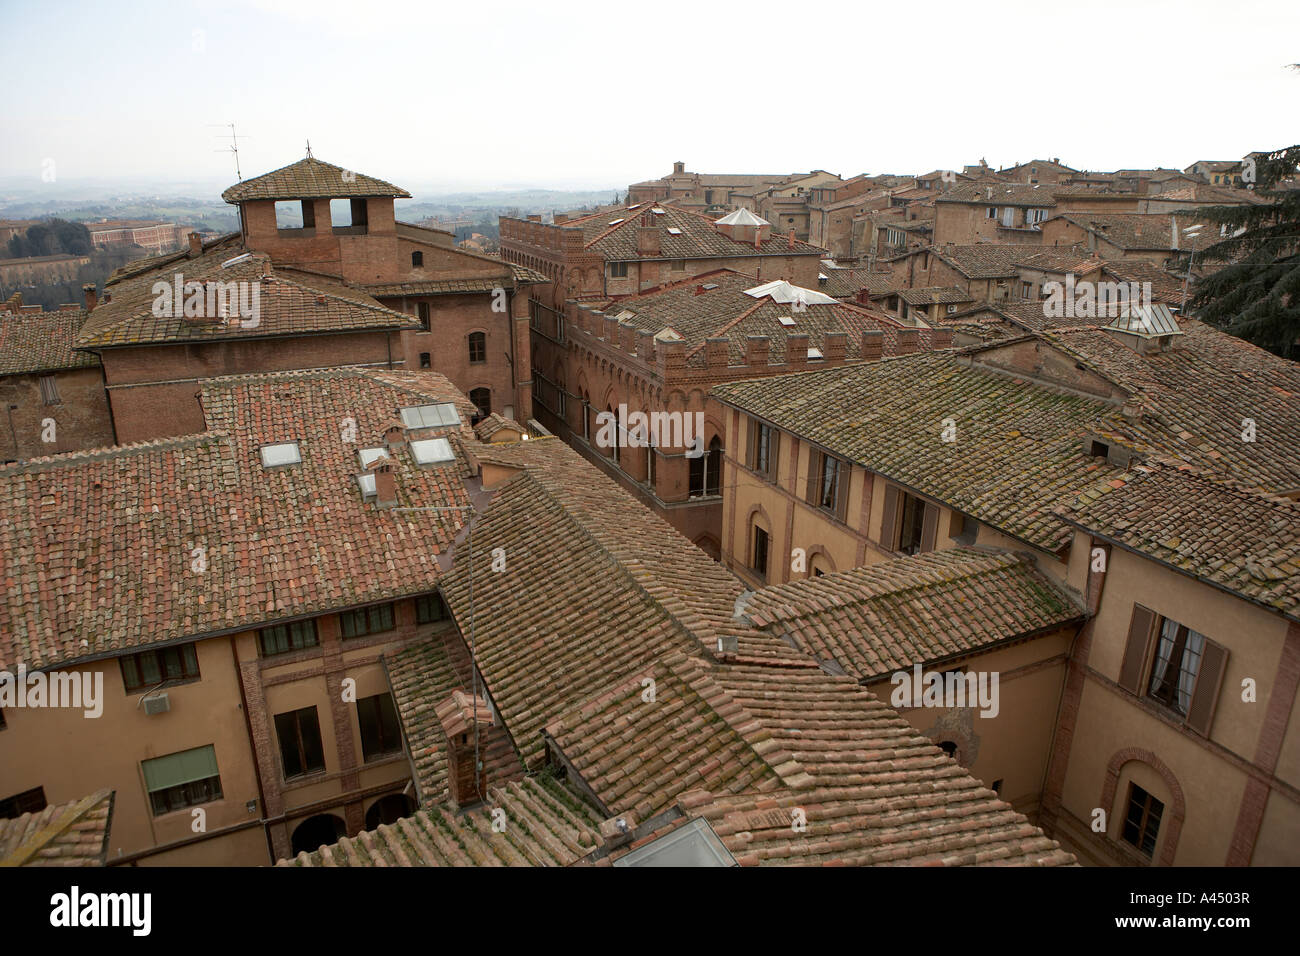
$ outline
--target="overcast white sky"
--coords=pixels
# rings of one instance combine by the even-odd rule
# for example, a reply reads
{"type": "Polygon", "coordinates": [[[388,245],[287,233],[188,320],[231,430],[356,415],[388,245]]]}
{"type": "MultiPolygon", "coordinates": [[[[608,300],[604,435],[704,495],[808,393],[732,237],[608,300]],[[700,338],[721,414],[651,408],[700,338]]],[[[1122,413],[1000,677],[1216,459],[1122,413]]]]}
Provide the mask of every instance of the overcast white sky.
{"type": "Polygon", "coordinates": [[[1285,67],[1300,60],[1300,2],[1100,0],[1075,5],[1048,0],[972,0],[881,4],[697,0],[689,3],[556,0],[397,3],[381,0],[119,0],[79,3],[0,0],[0,26],[8,66],[0,90],[0,176],[28,177],[39,185],[43,161],[54,159],[60,184],[83,179],[234,180],[234,167],[213,124],[237,123],[245,178],[300,159],[309,137],[316,157],[416,188],[503,188],[524,185],[601,188],[664,175],[679,158],[689,169],[716,172],[919,172],[987,160],[994,166],[1054,155],[1078,169],[1187,164],[1300,142],[1300,72],[1285,67]]]}

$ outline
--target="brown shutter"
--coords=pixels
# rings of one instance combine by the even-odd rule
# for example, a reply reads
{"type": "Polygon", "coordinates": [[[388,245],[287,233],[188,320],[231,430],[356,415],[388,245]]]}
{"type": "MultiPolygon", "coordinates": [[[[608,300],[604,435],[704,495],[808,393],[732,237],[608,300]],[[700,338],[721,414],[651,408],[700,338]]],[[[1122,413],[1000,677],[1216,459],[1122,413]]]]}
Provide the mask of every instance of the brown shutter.
{"type": "Polygon", "coordinates": [[[775,483],[779,483],[779,470],[778,451],[780,443],[779,438],[779,432],[773,428],[769,432],[768,469],[767,474],[770,480],[775,483]]]}
{"type": "Polygon", "coordinates": [[[884,496],[880,543],[883,547],[891,551],[895,549],[897,530],[896,525],[900,490],[894,486],[887,483],[884,496]]]}
{"type": "Polygon", "coordinates": [[[920,552],[928,552],[934,550],[937,532],[937,526],[939,515],[939,506],[926,502],[924,506],[922,536],[920,546],[920,552]]]}
{"type": "Polygon", "coordinates": [[[809,445],[809,465],[805,500],[814,506],[818,504],[821,453],[809,445]]]}
{"type": "Polygon", "coordinates": [[[758,423],[756,419],[752,418],[747,418],[747,440],[746,465],[752,469],[755,467],[756,459],[756,443],[758,428],[758,423]]]}
{"type": "Polygon", "coordinates": [[[1208,738],[1226,666],[1227,652],[1224,647],[1206,639],[1204,645],[1200,666],[1186,720],[1187,726],[1203,736],[1208,738]]]}
{"type": "Polygon", "coordinates": [[[1134,694],[1140,694],[1141,679],[1148,660],[1153,627],[1156,616],[1151,610],[1139,605],[1135,604],[1118,682],[1120,686],[1134,694]]]}
{"type": "Polygon", "coordinates": [[[836,490],[836,514],[840,521],[846,522],[848,502],[852,475],[851,467],[847,462],[840,460],[838,464],[838,474],[836,490]]]}

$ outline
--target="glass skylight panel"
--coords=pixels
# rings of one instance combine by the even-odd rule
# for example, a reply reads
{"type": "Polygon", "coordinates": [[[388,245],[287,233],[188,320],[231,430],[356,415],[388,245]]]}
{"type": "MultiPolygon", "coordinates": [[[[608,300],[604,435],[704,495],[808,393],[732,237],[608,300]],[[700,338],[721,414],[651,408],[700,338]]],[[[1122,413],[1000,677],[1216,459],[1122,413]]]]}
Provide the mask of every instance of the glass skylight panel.
{"type": "Polygon", "coordinates": [[[459,415],[454,404],[448,403],[404,407],[400,411],[403,424],[409,429],[436,427],[461,424],[459,415]]]}
{"type": "Polygon", "coordinates": [[[819,348],[813,347],[809,347],[807,351],[807,355],[809,359],[820,359],[824,358],[823,351],[819,348]]]}
{"type": "Polygon", "coordinates": [[[444,438],[435,438],[431,439],[413,441],[409,444],[415,461],[419,464],[432,464],[450,461],[454,459],[454,454],[448,440],[444,438]]]}
{"type": "Polygon", "coordinates": [[[613,867],[730,867],[738,864],[722,841],[704,819],[698,818],[614,860],[613,867]]]}
{"type": "Polygon", "coordinates": [[[385,447],[362,448],[358,452],[361,466],[363,469],[367,468],[376,460],[387,456],[387,451],[385,447]]]}
{"type": "Polygon", "coordinates": [[[795,319],[791,316],[782,315],[778,317],[781,325],[788,327],[796,325],[795,319]]]}
{"type": "Polygon", "coordinates": [[[672,235],[681,235],[683,231],[679,228],[675,227],[667,227],[667,232],[672,235]]]}
{"type": "Polygon", "coordinates": [[[298,442],[293,441],[262,446],[260,450],[262,463],[265,468],[296,464],[301,462],[300,452],[298,442]]]}
{"type": "Polygon", "coordinates": [[[363,500],[377,495],[375,476],[372,474],[362,474],[355,477],[363,495],[363,500]]]}
{"type": "Polygon", "coordinates": [[[608,223],[609,227],[610,226],[616,225],[625,221],[625,218],[616,218],[608,223]]]}

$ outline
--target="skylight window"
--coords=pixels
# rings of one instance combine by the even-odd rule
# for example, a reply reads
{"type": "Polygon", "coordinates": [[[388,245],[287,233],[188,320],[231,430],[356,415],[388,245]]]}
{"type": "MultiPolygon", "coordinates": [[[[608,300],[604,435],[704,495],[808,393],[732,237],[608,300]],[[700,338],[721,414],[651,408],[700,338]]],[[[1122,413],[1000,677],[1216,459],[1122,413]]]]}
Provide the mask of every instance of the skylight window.
{"type": "Polygon", "coordinates": [[[248,261],[253,258],[252,253],[245,253],[221,262],[221,268],[224,269],[229,268],[237,264],[248,261]]]}
{"type": "Polygon", "coordinates": [[[665,210],[656,206],[655,208],[652,208],[651,212],[656,215],[665,215],[665,210]]]}
{"type": "Polygon", "coordinates": [[[738,864],[722,841],[703,818],[697,818],[663,836],[659,837],[613,861],[613,867],[730,867],[738,864]]]}
{"type": "Polygon", "coordinates": [[[681,235],[683,231],[679,228],[675,227],[667,227],[667,232],[671,235],[681,235]]]}
{"type": "Polygon", "coordinates": [[[263,468],[281,467],[301,463],[301,457],[298,442],[295,441],[262,446],[260,451],[263,468]]]}
{"type": "Polygon", "coordinates": [[[822,350],[816,347],[809,347],[807,351],[807,357],[810,359],[823,359],[824,357],[822,350]]]}
{"type": "Polygon", "coordinates": [[[460,424],[460,417],[453,403],[440,403],[426,405],[405,407],[400,409],[401,418],[404,425],[409,429],[436,427],[460,424]]]}
{"type": "Polygon", "coordinates": [[[788,327],[796,325],[795,320],[792,316],[783,315],[778,317],[781,325],[788,327]]]}
{"type": "Polygon", "coordinates": [[[375,460],[388,456],[387,449],[383,447],[361,448],[358,452],[358,454],[362,469],[368,468],[375,460]]]}
{"type": "Polygon", "coordinates": [[[363,497],[363,501],[377,496],[375,477],[373,474],[364,474],[355,476],[363,497]]]}
{"type": "Polygon", "coordinates": [[[608,223],[609,226],[614,226],[627,220],[624,218],[618,218],[613,220],[608,223]]]}
{"type": "Polygon", "coordinates": [[[454,454],[448,440],[444,438],[411,441],[410,446],[413,457],[417,464],[434,464],[454,460],[454,454]]]}

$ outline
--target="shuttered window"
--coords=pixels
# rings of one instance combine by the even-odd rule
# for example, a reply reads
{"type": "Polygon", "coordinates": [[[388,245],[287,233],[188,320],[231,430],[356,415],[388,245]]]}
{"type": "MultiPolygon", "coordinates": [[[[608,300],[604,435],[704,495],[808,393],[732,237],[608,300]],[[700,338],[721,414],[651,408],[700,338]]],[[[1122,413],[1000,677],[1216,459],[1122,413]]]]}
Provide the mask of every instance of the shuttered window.
{"type": "Polygon", "coordinates": [[[846,520],[851,467],[849,463],[811,448],[806,500],[815,507],[833,513],[841,522],[846,520]]]}
{"type": "Polygon", "coordinates": [[[1204,736],[1209,735],[1226,666],[1228,650],[1204,635],[1172,619],[1158,615],[1150,609],[1135,604],[1118,682],[1124,689],[1157,702],[1182,720],[1186,726],[1204,736]]]}
{"type": "Polygon", "coordinates": [[[910,555],[932,551],[936,544],[939,515],[938,506],[903,491],[895,486],[887,485],[880,543],[890,550],[910,555]]]}
{"type": "Polygon", "coordinates": [[[39,380],[40,391],[44,405],[55,405],[61,403],[55,376],[51,375],[47,376],[42,376],[39,380]]]}
{"type": "Polygon", "coordinates": [[[777,476],[778,431],[751,418],[749,430],[747,464],[751,469],[764,475],[771,481],[775,481],[777,476]]]}
{"type": "Polygon", "coordinates": [[[159,815],[199,804],[221,799],[222,791],[214,745],[209,745],[144,761],[141,764],[154,815],[159,815]]]}

